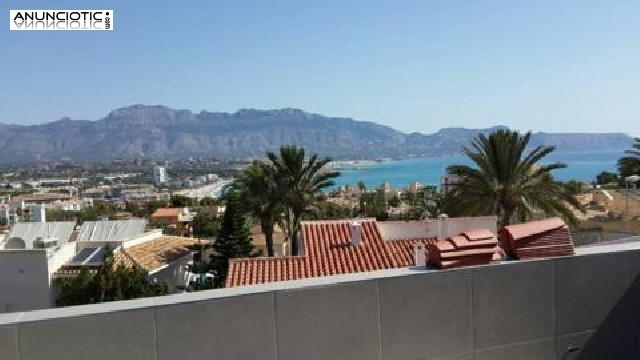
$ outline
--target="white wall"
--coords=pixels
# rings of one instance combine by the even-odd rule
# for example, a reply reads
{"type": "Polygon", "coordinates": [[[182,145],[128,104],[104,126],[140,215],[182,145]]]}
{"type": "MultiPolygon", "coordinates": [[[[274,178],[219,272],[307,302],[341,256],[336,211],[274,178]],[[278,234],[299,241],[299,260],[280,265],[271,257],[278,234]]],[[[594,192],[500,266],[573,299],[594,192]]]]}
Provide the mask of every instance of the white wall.
{"type": "Polygon", "coordinates": [[[459,235],[462,232],[471,230],[476,229],[487,229],[496,234],[497,232],[497,216],[485,216],[483,217],[471,217],[451,218],[447,219],[448,223],[448,228],[449,236],[459,235]]]}
{"type": "Polygon", "coordinates": [[[63,265],[73,258],[76,253],[76,242],[69,242],[61,246],[54,252],[49,255],[48,262],[48,272],[50,276],[54,273],[63,265]]]}
{"type": "Polygon", "coordinates": [[[184,286],[188,284],[190,272],[185,267],[192,262],[193,257],[190,253],[189,255],[181,258],[171,263],[166,267],[151,273],[148,276],[150,280],[156,279],[158,283],[167,283],[169,287],[169,293],[177,293],[176,286],[184,286]]]}
{"type": "Polygon", "coordinates": [[[153,229],[153,230],[146,232],[139,236],[132,239],[123,241],[122,244],[123,248],[127,249],[127,248],[147,242],[158,238],[162,236],[162,229],[153,229]]]}
{"type": "Polygon", "coordinates": [[[430,234],[437,231],[438,227],[437,220],[427,220],[423,221],[379,221],[377,224],[383,239],[388,240],[392,240],[412,238],[423,238],[433,236],[428,234],[430,234]]]}
{"type": "Polygon", "coordinates": [[[446,236],[452,236],[457,235],[462,232],[474,229],[487,229],[495,233],[497,232],[497,219],[494,215],[484,217],[471,217],[449,218],[445,220],[433,219],[429,219],[421,221],[383,221],[377,222],[381,234],[384,240],[393,240],[413,238],[422,238],[437,237],[439,234],[439,221],[446,221],[448,229],[446,236]]]}
{"type": "Polygon", "coordinates": [[[49,277],[46,250],[2,250],[0,253],[0,313],[5,312],[23,311],[50,307],[51,303],[49,281],[49,277]]]}

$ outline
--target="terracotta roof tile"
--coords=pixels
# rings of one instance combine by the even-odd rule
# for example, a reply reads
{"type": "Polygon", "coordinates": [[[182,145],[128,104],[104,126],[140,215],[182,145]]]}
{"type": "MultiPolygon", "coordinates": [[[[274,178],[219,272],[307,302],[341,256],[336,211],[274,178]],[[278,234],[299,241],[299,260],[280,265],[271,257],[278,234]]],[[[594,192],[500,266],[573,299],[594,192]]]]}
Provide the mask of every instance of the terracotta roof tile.
{"type": "Polygon", "coordinates": [[[171,236],[162,236],[158,238],[141,244],[132,246],[121,251],[117,254],[124,253],[118,261],[121,261],[123,265],[126,265],[125,257],[128,256],[133,262],[147,271],[153,271],[178,259],[187,255],[191,252],[194,245],[202,244],[206,241],[194,238],[171,236]]]}
{"type": "Polygon", "coordinates": [[[441,239],[429,245],[429,262],[434,265],[441,268],[448,268],[473,265],[487,264],[493,261],[502,259],[501,253],[496,236],[487,229],[472,230],[446,239],[441,239]]]}
{"type": "Polygon", "coordinates": [[[338,221],[323,221],[303,222],[301,231],[305,255],[301,256],[267,258],[231,259],[226,284],[230,287],[307,278],[412,266],[414,262],[413,255],[413,245],[419,243],[425,245],[435,241],[435,238],[417,239],[384,240],[381,235],[376,222],[372,220],[359,221],[362,227],[362,240],[360,245],[352,245],[350,241],[352,220],[340,220],[338,221]]]}
{"type": "Polygon", "coordinates": [[[114,267],[121,266],[125,267],[126,268],[131,268],[135,266],[136,266],[136,261],[125,251],[121,249],[121,250],[114,253],[113,258],[113,263],[114,267]]]}
{"type": "Polygon", "coordinates": [[[509,255],[517,259],[527,259],[557,256],[564,256],[573,255],[575,252],[570,232],[564,221],[558,218],[553,218],[544,220],[506,226],[499,232],[501,245],[509,255]]]}
{"type": "Polygon", "coordinates": [[[153,218],[164,217],[178,217],[178,215],[185,209],[181,208],[159,208],[151,215],[153,218]]]}

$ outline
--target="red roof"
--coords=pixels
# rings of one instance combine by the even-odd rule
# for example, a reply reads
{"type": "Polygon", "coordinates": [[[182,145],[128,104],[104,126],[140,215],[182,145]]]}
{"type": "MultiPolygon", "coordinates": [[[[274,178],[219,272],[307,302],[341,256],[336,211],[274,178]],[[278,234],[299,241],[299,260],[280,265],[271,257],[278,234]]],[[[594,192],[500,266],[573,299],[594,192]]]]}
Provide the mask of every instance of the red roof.
{"type": "Polygon", "coordinates": [[[180,213],[185,209],[181,208],[158,208],[151,216],[152,218],[171,217],[178,217],[180,213]]]}
{"type": "Polygon", "coordinates": [[[351,221],[325,221],[303,222],[301,230],[304,249],[304,256],[292,256],[288,257],[235,259],[230,260],[229,269],[226,282],[227,287],[258,284],[279,281],[283,281],[348,273],[353,273],[405,267],[414,265],[413,252],[413,244],[420,243],[426,245],[436,240],[435,238],[419,239],[383,240],[376,222],[372,220],[362,221],[362,240],[360,245],[353,245],[349,242],[351,231],[351,221]]]}

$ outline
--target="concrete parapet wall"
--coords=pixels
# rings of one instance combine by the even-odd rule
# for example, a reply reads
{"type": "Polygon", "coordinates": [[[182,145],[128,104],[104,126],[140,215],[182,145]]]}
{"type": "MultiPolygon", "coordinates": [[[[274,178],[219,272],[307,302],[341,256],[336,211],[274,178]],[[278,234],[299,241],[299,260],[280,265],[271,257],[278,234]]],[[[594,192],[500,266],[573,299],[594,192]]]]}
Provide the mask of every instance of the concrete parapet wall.
{"type": "Polygon", "coordinates": [[[426,360],[461,359],[577,359],[576,352],[563,357],[570,348],[584,348],[579,359],[638,359],[640,326],[640,245],[626,245],[570,257],[507,263],[442,271],[402,269],[236,288],[104,304],[0,315],[0,360],[134,359],[164,360],[173,359],[350,359],[422,359],[426,360]]]}

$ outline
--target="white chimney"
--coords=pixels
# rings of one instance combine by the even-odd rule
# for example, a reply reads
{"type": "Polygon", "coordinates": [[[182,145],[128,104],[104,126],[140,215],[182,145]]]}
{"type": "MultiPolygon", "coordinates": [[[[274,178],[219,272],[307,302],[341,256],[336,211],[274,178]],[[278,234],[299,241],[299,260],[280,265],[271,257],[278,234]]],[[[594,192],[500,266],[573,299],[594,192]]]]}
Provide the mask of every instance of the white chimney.
{"type": "Polygon", "coordinates": [[[426,266],[426,254],[425,247],[423,244],[419,243],[414,245],[413,246],[413,250],[414,256],[415,266],[426,266]]]}
{"type": "Polygon", "coordinates": [[[362,228],[361,224],[357,222],[353,222],[351,225],[351,236],[350,241],[351,245],[357,246],[361,244],[362,236],[362,228]]]}
{"type": "Polygon", "coordinates": [[[446,214],[440,214],[438,217],[438,238],[440,239],[444,239],[448,237],[449,237],[448,220],[448,215],[446,214]]]}

